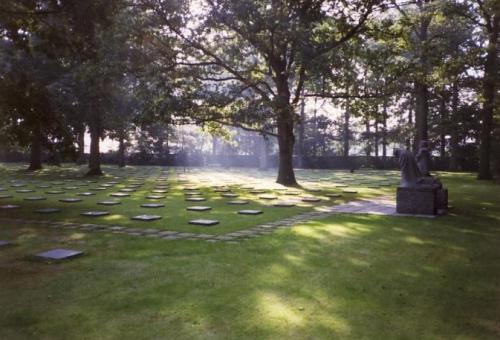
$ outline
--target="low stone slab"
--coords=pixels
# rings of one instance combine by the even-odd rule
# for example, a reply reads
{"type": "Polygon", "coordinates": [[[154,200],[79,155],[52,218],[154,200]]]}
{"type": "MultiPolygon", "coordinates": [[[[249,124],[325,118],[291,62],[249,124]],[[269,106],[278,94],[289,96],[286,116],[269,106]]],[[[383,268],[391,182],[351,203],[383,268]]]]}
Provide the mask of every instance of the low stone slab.
{"type": "Polygon", "coordinates": [[[63,198],[65,199],[61,199],[58,201],[65,203],[75,203],[80,202],[83,200],[79,198],[63,198]]]}
{"type": "Polygon", "coordinates": [[[78,250],[66,249],[54,249],[46,251],[35,254],[35,257],[44,260],[49,260],[56,261],[65,260],[77,257],[83,255],[83,252],[78,250]]]}
{"type": "Polygon", "coordinates": [[[250,190],[249,193],[254,194],[261,194],[266,192],[266,190],[250,190]]]}
{"type": "Polygon", "coordinates": [[[223,193],[231,191],[229,190],[231,189],[223,188],[216,188],[218,189],[214,189],[213,191],[219,193],[223,193]]]}
{"type": "Polygon", "coordinates": [[[145,221],[145,222],[157,220],[161,219],[162,217],[158,215],[138,215],[131,218],[132,220],[145,221]]]}
{"type": "Polygon", "coordinates": [[[230,201],[226,202],[226,204],[233,205],[244,205],[249,203],[248,201],[242,200],[232,200],[234,201],[230,201]]]}
{"type": "Polygon", "coordinates": [[[30,193],[35,192],[35,190],[29,189],[19,189],[21,190],[16,190],[17,193],[30,193]]]}
{"type": "Polygon", "coordinates": [[[258,197],[260,198],[258,199],[268,200],[272,200],[277,199],[277,197],[272,195],[263,195],[258,197]]]}
{"type": "Polygon", "coordinates": [[[320,202],[321,200],[320,198],[314,197],[305,197],[301,199],[304,202],[313,203],[320,202]]]}
{"type": "Polygon", "coordinates": [[[146,208],[158,208],[165,207],[165,205],[160,203],[144,203],[146,204],[141,204],[141,207],[146,208]]]}
{"type": "Polygon", "coordinates": [[[153,193],[168,193],[168,190],[162,189],[156,189],[151,191],[153,193]]]}
{"type": "Polygon", "coordinates": [[[340,194],[326,194],[324,195],[330,198],[338,198],[343,196],[340,194]]]}
{"type": "Polygon", "coordinates": [[[0,240],[0,247],[4,247],[12,245],[12,243],[6,240],[0,240]]]}
{"type": "Polygon", "coordinates": [[[75,190],[78,188],[75,186],[66,186],[61,188],[64,190],[75,190]]]}
{"type": "Polygon", "coordinates": [[[238,214],[245,215],[258,215],[263,213],[263,211],[259,210],[242,210],[238,211],[238,214]]]}
{"type": "Polygon", "coordinates": [[[108,183],[104,183],[102,184],[101,184],[98,186],[106,188],[111,187],[115,184],[108,183]]]}
{"type": "Polygon", "coordinates": [[[38,196],[31,196],[29,197],[25,197],[24,200],[29,201],[37,201],[46,200],[46,197],[38,196]]]}
{"type": "Polygon", "coordinates": [[[85,216],[92,217],[97,217],[109,215],[109,212],[105,211],[85,211],[87,212],[83,212],[79,215],[85,216]]]}
{"type": "Polygon", "coordinates": [[[0,195],[0,199],[3,199],[12,198],[12,195],[0,195]]]}
{"type": "Polygon", "coordinates": [[[0,188],[0,192],[5,191],[8,189],[1,187],[0,188]]]}
{"type": "Polygon", "coordinates": [[[26,185],[27,184],[23,184],[17,183],[19,184],[13,184],[10,186],[16,188],[19,187],[25,187],[26,185]]]}
{"type": "Polygon", "coordinates": [[[294,207],[295,205],[294,203],[288,202],[278,202],[272,205],[275,207],[294,207]]]}
{"type": "Polygon", "coordinates": [[[149,199],[162,199],[166,197],[167,196],[161,195],[149,195],[144,198],[149,199]]]}
{"type": "Polygon", "coordinates": [[[131,192],[135,192],[137,190],[133,188],[123,188],[118,190],[121,192],[127,193],[131,192]]]}
{"type": "Polygon", "coordinates": [[[184,199],[186,200],[184,201],[197,202],[206,201],[206,198],[200,197],[188,197],[184,199]]]}
{"type": "Polygon", "coordinates": [[[9,205],[4,205],[0,206],[0,209],[4,210],[8,210],[20,208],[20,206],[19,205],[15,205],[7,204],[9,205]]]}
{"type": "Polygon", "coordinates": [[[102,205],[108,206],[112,206],[121,204],[121,202],[117,201],[100,201],[98,202],[97,203],[97,204],[102,205]]]}
{"type": "Polygon", "coordinates": [[[206,206],[189,206],[191,207],[187,207],[186,210],[191,211],[195,211],[199,212],[211,210],[213,208],[206,206]]]}
{"type": "Polygon", "coordinates": [[[187,196],[197,196],[202,195],[202,193],[197,191],[192,191],[194,192],[185,192],[184,195],[187,196]]]}
{"type": "Polygon", "coordinates": [[[89,192],[79,192],[81,193],[76,193],[76,195],[81,196],[91,196],[95,195],[95,193],[89,192]]]}
{"type": "Polygon", "coordinates": [[[62,211],[60,210],[62,209],[54,208],[44,208],[40,209],[34,210],[35,213],[46,214],[54,213],[62,211]]]}
{"type": "Polygon", "coordinates": [[[358,191],[350,189],[346,189],[342,191],[344,192],[342,193],[354,194],[358,193],[358,191]]]}
{"type": "Polygon", "coordinates": [[[284,193],[286,195],[298,195],[301,193],[299,192],[293,191],[289,191],[284,193]]]}
{"type": "Polygon", "coordinates": [[[130,194],[124,193],[111,193],[110,196],[113,197],[130,197],[130,194]]]}
{"type": "Polygon", "coordinates": [[[100,187],[92,187],[94,188],[90,188],[87,190],[96,191],[103,191],[107,189],[108,188],[100,187]]]}
{"type": "Polygon", "coordinates": [[[220,195],[222,196],[220,197],[231,198],[235,198],[239,196],[238,194],[230,193],[225,193],[220,195]]]}
{"type": "Polygon", "coordinates": [[[46,194],[54,194],[54,195],[58,194],[62,194],[66,193],[64,191],[56,190],[52,190],[50,191],[46,191],[46,194]]]}
{"type": "Polygon", "coordinates": [[[187,223],[194,225],[209,226],[211,226],[219,224],[219,221],[215,220],[203,219],[194,219],[196,220],[191,220],[187,223]]]}

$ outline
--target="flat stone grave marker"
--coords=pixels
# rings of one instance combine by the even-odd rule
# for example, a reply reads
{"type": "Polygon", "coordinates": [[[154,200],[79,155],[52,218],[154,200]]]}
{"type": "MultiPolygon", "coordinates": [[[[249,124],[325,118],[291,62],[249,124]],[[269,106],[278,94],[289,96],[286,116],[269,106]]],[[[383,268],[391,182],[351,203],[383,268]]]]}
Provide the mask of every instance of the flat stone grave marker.
{"type": "Polygon", "coordinates": [[[4,191],[8,190],[2,187],[0,187],[0,192],[4,191]]]}
{"type": "Polygon", "coordinates": [[[155,189],[150,192],[154,193],[168,193],[168,190],[162,189],[155,189]]]}
{"type": "Polygon", "coordinates": [[[248,201],[242,200],[232,200],[234,201],[230,201],[226,202],[226,204],[233,205],[243,205],[248,204],[248,201]]]}
{"type": "Polygon", "coordinates": [[[43,189],[50,188],[50,185],[38,185],[37,188],[42,188],[43,189]]]}
{"type": "Polygon", "coordinates": [[[266,192],[266,190],[250,190],[249,193],[254,194],[261,194],[266,192]]]}
{"type": "Polygon", "coordinates": [[[4,205],[0,206],[0,209],[7,210],[16,209],[21,207],[18,205],[6,204],[8,205],[4,205]]]}
{"type": "Polygon", "coordinates": [[[301,199],[303,202],[313,203],[322,201],[321,200],[321,199],[316,197],[305,197],[301,199]]]}
{"type": "Polygon", "coordinates": [[[188,197],[184,199],[186,200],[184,201],[197,202],[206,201],[206,198],[200,197],[188,197]]]}
{"type": "Polygon", "coordinates": [[[50,190],[52,191],[47,191],[44,193],[49,194],[54,194],[54,195],[58,194],[62,194],[66,193],[64,191],[56,190],[50,190]]]}
{"type": "Polygon", "coordinates": [[[259,210],[242,210],[238,211],[238,214],[245,215],[258,215],[263,213],[263,211],[259,210]]]}
{"type": "Polygon", "coordinates": [[[110,196],[113,197],[130,197],[130,194],[126,193],[111,193],[110,196]]]}
{"type": "Polygon", "coordinates": [[[271,195],[263,195],[258,197],[260,198],[258,199],[271,200],[277,199],[277,197],[272,195],[271,195]]]}
{"type": "Polygon", "coordinates": [[[295,205],[294,203],[290,202],[276,202],[276,203],[272,205],[275,207],[294,207],[295,205]]]}
{"type": "Polygon", "coordinates": [[[97,217],[109,215],[109,212],[107,211],[88,211],[80,213],[80,215],[84,216],[93,217],[97,217]]]}
{"type": "Polygon", "coordinates": [[[96,203],[100,205],[110,206],[117,205],[121,204],[121,202],[117,201],[100,201],[96,203]]]}
{"type": "Polygon", "coordinates": [[[202,193],[197,191],[193,191],[189,192],[185,192],[184,195],[187,196],[195,196],[202,195],[202,193]]]}
{"type": "Polygon", "coordinates": [[[60,212],[61,210],[62,209],[54,208],[43,208],[35,210],[34,211],[35,213],[46,214],[60,212]]]}
{"type": "Polygon", "coordinates": [[[209,226],[211,226],[219,224],[219,221],[215,220],[203,219],[193,219],[195,220],[191,220],[187,223],[194,225],[209,226]]]}
{"type": "Polygon", "coordinates": [[[0,247],[4,247],[12,245],[12,243],[6,240],[0,240],[0,247]]]}
{"type": "Polygon", "coordinates": [[[296,196],[294,195],[299,195],[300,193],[301,192],[293,191],[288,191],[283,194],[285,195],[292,195],[296,196]]]}
{"type": "Polygon", "coordinates": [[[100,187],[108,188],[113,186],[115,184],[106,183],[102,183],[104,184],[99,184],[100,187]]]}
{"type": "Polygon", "coordinates": [[[338,184],[334,186],[338,188],[348,187],[348,185],[344,184],[338,184]]]}
{"type": "Polygon", "coordinates": [[[79,198],[63,198],[65,199],[61,199],[58,201],[65,203],[75,203],[80,202],[83,200],[79,198]]]}
{"type": "Polygon", "coordinates": [[[79,188],[75,186],[74,186],[66,186],[61,188],[64,190],[75,190],[79,188]]]}
{"type": "Polygon", "coordinates": [[[0,195],[0,199],[3,199],[12,198],[12,195],[0,195]]]}
{"type": "Polygon", "coordinates": [[[77,257],[83,255],[83,252],[78,250],[66,249],[54,249],[46,251],[35,254],[35,258],[36,257],[43,260],[49,260],[56,261],[65,260],[77,257]]]}
{"type": "Polygon", "coordinates": [[[114,185],[119,184],[119,182],[117,181],[110,181],[105,184],[114,185]]]}
{"type": "Polygon", "coordinates": [[[229,190],[231,189],[223,188],[218,188],[213,190],[214,192],[223,193],[231,191],[229,190]]]}
{"type": "Polygon", "coordinates": [[[131,218],[132,220],[145,221],[145,222],[157,220],[161,219],[162,217],[158,215],[138,215],[131,218]]]}
{"type": "Polygon", "coordinates": [[[342,193],[354,194],[358,193],[358,191],[351,189],[346,189],[342,191],[344,192],[342,193]]]}
{"type": "Polygon", "coordinates": [[[16,190],[17,193],[28,193],[35,192],[35,190],[29,189],[19,189],[21,190],[16,190]]]}
{"type": "Polygon", "coordinates": [[[220,195],[223,197],[230,198],[235,198],[239,196],[238,194],[230,193],[225,193],[220,195]]]}
{"type": "Polygon", "coordinates": [[[10,186],[16,188],[20,187],[24,187],[27,185],[25,184],[17,183],[18,184],[13,184],[10,186]]]}
{"type": "Polygon", "coordinates": [[[165,195],[149,195],[144,198],[148,199],[162,199],[166,197],[165,195]]]}
{"type": "Polygon", "coordinates": [[[156,208],[165,207],[165,205],[160,203],[144,203],[146,204],[141,204],[141,207],[146,208],[156,208]]]}
{"type": "Polygon", "coordinates": [[[76,193],[76,195],[81,196],[91,196],[95,195],[95,193],[89,192],[78,192],[80,193],[76,193]]]}
{"type": "Polygon", "coordinates": [[[136,192],[136,189],[132,188],[123,188],[118,190],[121,192],[123,192],[127,193],[132,192],[136,192]]]}
{"type": "Polygon", "coordinates": [[[189,211],[194,211],[201,212],[210,210],[213,208],[206,206],[191,206],[186,208],[189,211]]]}
{"type": "Polygon", "coordinates": [[[343,196],[340,194],[328,193],[330,194],[326,194],[324,195],[330,198],[338,198],[343,196]]]}
{"type": "Polygon", "coordinates": [[[103,187],[92,187],[94,188],[90,188],[87,190],[96,191],[103,191],[107,189],[103,187]]]}
{"type": "Polygon", "coordinates": [[[24,200],[29,201],[37,201],[46,200],[46,197],[38,196],[31,196],[29,197],[25,197],[24,200]]]}

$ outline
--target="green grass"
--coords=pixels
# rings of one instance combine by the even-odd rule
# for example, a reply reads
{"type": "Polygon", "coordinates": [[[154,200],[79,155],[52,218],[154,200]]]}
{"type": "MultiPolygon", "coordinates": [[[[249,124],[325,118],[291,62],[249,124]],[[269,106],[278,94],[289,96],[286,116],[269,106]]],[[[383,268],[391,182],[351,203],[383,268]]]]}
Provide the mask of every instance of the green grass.
{"type": "Polygon", "coordinates": [[[200,241],[170,241],[128,237],[123,235],[87,233],[46,229],[23,224],[9,224],[0,227],[0,239],[14,240],[17,245],[0,251],[0,339],[333,339],[498,339],[500,335],[500,190],[490,182],[476,182],[472,174],[444,173],[442,178],[449,188],[453,209],[450,215],[434,219],[339,215],[324,220],[314,221],[238,244],[208,243],[200,241]],[[65,263],[48,264],[32,261],[29,255],[52,247],[70,247],[85,250],[86,256],[65,263]]]}

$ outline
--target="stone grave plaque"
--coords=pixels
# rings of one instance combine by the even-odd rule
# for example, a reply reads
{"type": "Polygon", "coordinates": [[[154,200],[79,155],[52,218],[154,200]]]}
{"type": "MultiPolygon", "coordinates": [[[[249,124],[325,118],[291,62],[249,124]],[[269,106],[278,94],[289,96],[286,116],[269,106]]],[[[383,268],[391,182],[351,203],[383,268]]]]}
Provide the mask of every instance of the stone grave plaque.
{"type": "Polygon", "coordinates": [[[4,199],[11,198],[13,197],[10,195],[0,195],[0,199],[4,199]]]}
{"type": "Polygon", "coordinates": [[[109,215],[109,212],[105,211],[88,211],[80,213],[80,215],[84,216],[93,217],[97,217],[109,215]]]}
{"type": "Polygon", "coordinates": [[[107,189],[103,187],[91,187],[93,188],[89,188],[88,190],[95,191],[103,191],[107,189]]]}
{"type": "Polygon", "coordinates": [[[161,195],[149,195],[144,198],[151,199],[162,199],[166,197],[167,196],[161,195]]]}
{"type": "Polygon", "coordinates": [[[121,192],[127,193],[134,192],[137,190],[133,188],[123,188],[118,190],[121,192]]]}
{"type": "Polygon", "coordinates": [[[157,220],[161,219],[162,217],[158,215],[138,215],[131,218],[132,220],[145,221],[145,222],[157,220]]]}
{"type": "Polygon", "coordinates": [[[261,194],[267,192],[264,190],[250,190],[249,193],[254,194],[261,194]]]}
{"type": "Polygon", "coordinates": [[[45,189],[50,188],[50,185],[38,185],[37,188],[40,188],[45,189]]]}
{"type": "Polygon", "coordinates": [[[188,191],[199,190],[199,188],[197,187],[184,187],[183,190],[188,191]]]}
{"type": "Polygon", "coordinates": [[[35,254],[35,258],[36,257],[43,260],[48,260],[57,261],[69,259],[77,257],[83,255],[83,252],[78,250],[66,249],[54,249],[43,252],[42,252],[35,254]]]}
{"type": "Polygon", "coordinates": [[[276,203],[272,205],[275,207],[294,207],[295,205],[294,203],[290,202],[276,202],[276,203]]]}
{"type": "Polygon", "coordinates": [[[108,188],[113,186],[115,184],[107,183],[102,183],[104,184],[99,184],[100,187],[108,188]]]}
{"type": "Polygon", "coordinates": [[[194,225],[209,226],[211,226],[219,224],[219,221],[215,220],[203,219],[194,219],[196,220],[191,220],[187,223],[194,225]]]}
{"type": "Polygon", "coordinates": [[[12,243],[6,240],[0,240],[0,248],[3,247],[9,246],[13,244],[12,243]]]}
{"type": "Polygon", "coordinates": [[[300,193],[296,191],[288,191],[283,194],[287,195],[299,195],[300,193]]]}
{"type": "Polygon", "coordinates": [[[75,190],[78,188],[75,186],[66,186],[61,188],[64,190],[75,190]]]}
{"type": "Polygon", "coordinates": [[[8,190],[2,187],[0,187],[0,192],[4,191],[8,190]]]}
{"type": "Polygon", "coordinates": [[[212,190],[215,192],[221,193],[225,193],[230,191],[230,189],[224,188],[219,188],[212,190]]]}
{"type": "Polygon", "coordinates": [[[20,206],[18,205],[6,204],[8,205],[2,205],[1,204],[0,209],[4,210],[8,210],[20,208],[20,206]]]}
{"type": "Polygon", "coordinates": [[[331,194],[326,194],[324,195],[330,198],[338,198],[343,196],[341,194],[337,194],[329,193],[331,194]]]}
{"type": "Polygon", "coordinates": [[[277,199],[277,197],[272,195],[263,195],[258,197],[260,198],[258,199],[268,200],[272,200],[277,199]]]}
{"type": "Polygon", "coordinates": [[[237,212],[239,213],[237,214],[246,215],[258,215],[264,213],[260,210],[241,210],[237,212]]]}
{"type": "Polygon", "coordinates": [[[243,205],[248,204],[248,201],[242,200],[232,200],[234,201],[230,201],[226,202],[226,204],[233,205],[243,205]]]}
{"type": "Polygon", "coordinates": [[[27,184],[18,183],[16,184],[12,184],[11,187],[17,188],[21,187],[25,187],[26,185],[27,184]]]}
{"type": "Polygon", "coordinates": [[[355,190],[351,189],[346,189],[342,191],[344,192],[342,193],[354,194],[359,193],[355,190]]]}
{"type": "Polygon", "coordinates": [[[83,200],[79,198],[63,198],[65,199],[61,199],[58,201],[65,203],[75,203],[80,202],[83,200]]]}
{"type": "Polygon", "coordinates": [[[46,214],[54,213],[62,211],[60,210],[62,209],[54,208],[44,208],[40,209],[34,210],[35,213],[46,214]]]}
{"type": "Polygon", "coordinates": [[[235,198],[239,196],[238,194],[230,193],[225,193],[220,195],[223,197],[228,198],[235,198]]]}
{"type": "Polygon", "coordinates": [[[164,204],[156,203],[144,203],[146,204],[141,204],[141,207],[146,208],[156,208],[165,207],[165,205],[164,204]]]}
{"type": "Polygon", "coordinates": [[[30,193],[35,192],[35,190],[29,189],[19,189],[21,190],[16,190],[17,193],[30,193]]]}
{"type": "Polygon", "coordinates": [[[46,200],[46,197],[38,196],[31,196],[29,197],[25,197],[24,200],[29,201],[37,201],[46,200]]]}
{"type": "Polygon", "coordinates": [[[91,196],[95,195],[95,193],[89,192],[79,192],[81,193],[77,193],[76,195],[81,196],[91,196]]]}
{"type": "Polygon", "coordinates": [[[311,203],[320,202],[321,200],[320,198],[314,197],[305,197],[301,199],[303,200],[301,201],[311,203]]]}
{"type": "Polygon", "coordinates": [[[210,210],[213,208],[206,206],[191,206],[186,208],[189,211],[196,211],[201,212],[210,210]]]}
{"type": "Polygon", "coordinates": [[[54,195],[58,194],[62,194],[66,193],[64,191],[56,190],[52,190],[50,191],[46,191],[46,194],[54,194],[54,195]]]}
{"type": "Polygon", "coordinates": [[[184,199],[186,200],[184,201],[197,202],[206,201],[206,198],[200,197],[188,197],[184,199]]]}
{"type": "Polygon", "coordinates": [[[97,204],[102,205],[108,206],[112,206],[121,204],[121,202],[117,201],[100,201],[98,202],[97,203],[97,204]]]}
{"type": "Polygon", "coordinates": [[[130,194],[126,193],[111,193],[110,196],[113,197],[130,197],[130,194]]]}

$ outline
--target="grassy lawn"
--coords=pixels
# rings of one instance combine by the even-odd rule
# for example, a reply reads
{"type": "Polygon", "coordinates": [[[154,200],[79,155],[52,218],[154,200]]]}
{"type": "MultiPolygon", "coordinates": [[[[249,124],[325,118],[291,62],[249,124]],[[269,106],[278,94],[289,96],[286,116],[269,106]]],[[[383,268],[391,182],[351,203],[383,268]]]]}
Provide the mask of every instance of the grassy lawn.
{"type": "MultiPolygon", "coordinates": [[[[310,222],[237,244],[210,243],[184,240],[168,241],[118,235],[47,229],[19,223],[0,226],[0,239],[14,240],[17,245],[0,250],[0,339],[333,339],[499,339],[500,332],[500,188],[488,182],[476,182],[472,174],[443,173],[442,177],[449,188],[453,209],[449,215],[435,219],[422,219],[395,217],[338,215],[327,219],[310,222]],[[64,263],[50,264],[35,262],[28,255],[54,247],[67,247],[85,250],[86,256],[64,263]]],[[[332,172],[311,172],[309,176],[324,178],[332,179],[332,172]]],[[[368,188],[365,195],[360,189],[359,196],[371,195],[368,188]]],[[[378,194],[394,190],[381,188],[378,194]]]]}

